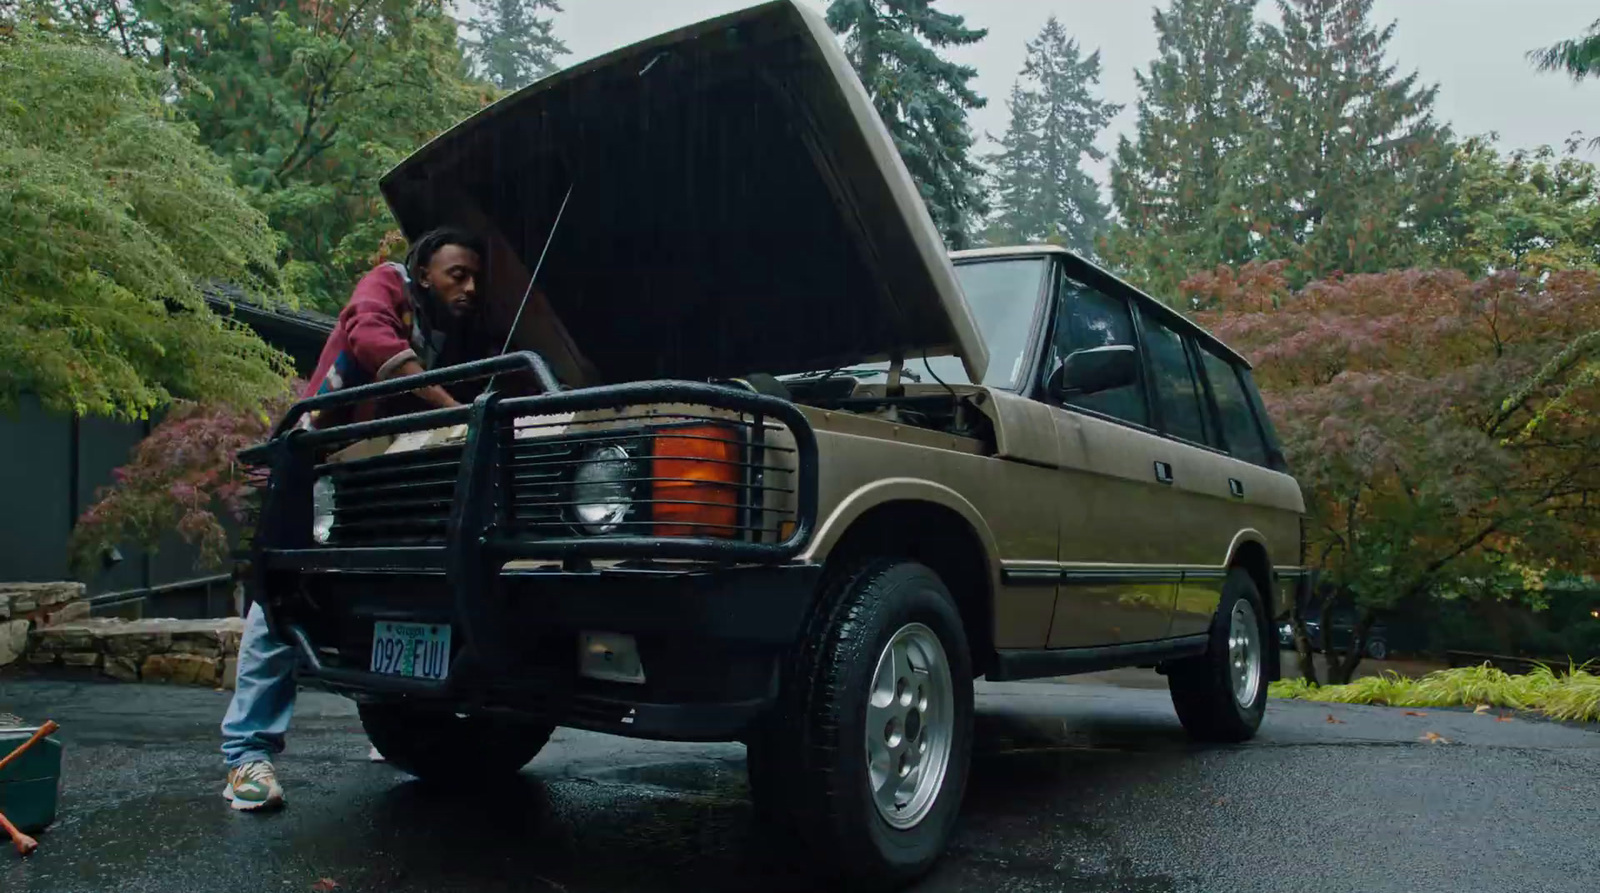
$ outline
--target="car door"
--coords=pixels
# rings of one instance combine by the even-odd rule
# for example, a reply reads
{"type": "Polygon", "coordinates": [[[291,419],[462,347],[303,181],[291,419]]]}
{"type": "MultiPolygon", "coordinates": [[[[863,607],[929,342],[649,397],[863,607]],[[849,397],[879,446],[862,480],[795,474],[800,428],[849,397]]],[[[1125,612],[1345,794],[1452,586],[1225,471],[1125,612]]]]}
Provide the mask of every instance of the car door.
{"type": "MultiPolygon", "coordinates": [[[[1060,548],[1061,578],[1048,643],[1053,648],[1115,645],[1159,639],[1166,635],[1180,574],[1162,564],[1164,531],[1163,506],[1169,488],[1158,480],[1157,462],[1165,450],[1165,440],[1155,433],[1144,380],[1128,386],[1057,402],[1041,389],[1041,398],[1050,403],[1061,450],[1060,548]]],[[[1065,267],[1060,271],[1052,333],[1046,347],[1045,376],[1073,351],[1113,345],[1140,345],[1131,298],[1091,271],[1065,267]]]]}
{"type": "Polygon", "coordinates": [[[1273,466],[1274,458],[1242,363],[1221,347],[1200,337],[1190,336],[1186,339],[1213,421],[1211,443],[1220,453],[1208,451],[1187,486],[1207,500],[1208,532],[1197,539],[1207,551],[1192,558],[1201,565],[1185,567],[1171,633],[1176,636],[1205,633],[1216,607],[1226,570],[1221,568],[1236,540],[1242,536],[1259,537],[1269,550],[1269,557],[1283,564],[1298,559],[1299,486],[1273,466]]]}
{"type": "Polygon", "coordinates": [[[1173,528],[1162,544],[1160,562],[1181,572],[1169,636],[1182,636],[1206,633],[1217,607],[1226,573],[1224,565],[1235,537],[1248,525],[1248,518],[1236,509],[1244,503],[1248,464],[1232,458],[1223,451],[1225,443],[1206,383],[1203,353],[1191,327],[1173,313],[1147,306],[1141,309],[1141,331],[1162,431],[1167,439],[1162,458],[1170,467],[1165,514],[1173,528]]]}

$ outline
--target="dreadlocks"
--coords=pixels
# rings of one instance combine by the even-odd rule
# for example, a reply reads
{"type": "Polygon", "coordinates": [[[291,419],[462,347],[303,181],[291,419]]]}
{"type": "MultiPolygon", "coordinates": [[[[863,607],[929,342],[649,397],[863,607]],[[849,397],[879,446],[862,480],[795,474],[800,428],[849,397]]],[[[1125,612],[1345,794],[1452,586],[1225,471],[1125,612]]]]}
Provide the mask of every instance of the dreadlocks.
{"type": "Polygon", "coordinates": [[[413,243],[407,255],[406,266],[409,277],[413,282],[418,281],[435,253],[440,249],[448,245],[455,245],[474,251],[481,259],[486,257],[486,245],[482,238],[463,229],[449,226],[444,226],[427,231],[413,243]]]}

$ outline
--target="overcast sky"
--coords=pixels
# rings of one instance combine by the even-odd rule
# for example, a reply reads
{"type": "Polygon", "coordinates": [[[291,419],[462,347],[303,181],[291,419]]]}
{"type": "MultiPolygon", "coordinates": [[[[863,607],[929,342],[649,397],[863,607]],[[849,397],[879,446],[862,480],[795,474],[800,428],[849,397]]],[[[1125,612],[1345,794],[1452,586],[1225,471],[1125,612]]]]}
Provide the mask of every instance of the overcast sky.
{"type": "MultiPolygon", "coordinates": [[[[1506,147],[1558,145],[1576,128],[1600,135],[1600,121],[1595,120],[1600,80],[1577,86],[1563,76],[1536,73],[1525,59],[1525,51],[1579,33],[1600,14],[1593,0],[1376,0],[1376,21],[1398,23],[1390,53],[1403,72],[1417,70],[1424,81],[1440,85],[1437,114],[1463,135],[1497,131],[1506,147]]],[[[953,51],[952,56],[977,68],[976,88],[990,103],[971,115],[975,132],[1001,134],[1008,120],[1004,101],[1022,63],[1025,42],[1035,36],[1049,15],[1056,15],[1085,48],[1102,50],[1104,97],[1125,106],[1100,143],[1109,151],[1117,135],[1134,127],[1135,68],[1144,69],[1156,51],[1151,0],[940,0],[938,8],[966,16],[968,26],[989,28],[989,36],[979,44],[953,51]]],[[[663,31],[754,4],[752,0],[562,0],[565,11],[558,20],[557,33],[574,52],[560,61],[573,64],[663,31]]],[[[1260,15],[1275,16],[1274,3],[1264,0],[1260,15]]],[[[827,0],[803,0],[821,10],[827,0]]]]}

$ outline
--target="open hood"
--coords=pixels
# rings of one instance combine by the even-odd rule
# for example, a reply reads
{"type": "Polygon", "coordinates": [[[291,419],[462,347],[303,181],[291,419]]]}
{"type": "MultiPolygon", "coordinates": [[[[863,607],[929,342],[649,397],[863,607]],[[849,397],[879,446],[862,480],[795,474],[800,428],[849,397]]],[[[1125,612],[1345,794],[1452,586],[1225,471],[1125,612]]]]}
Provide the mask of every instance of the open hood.
{"type": "Polygon", "coordinates": [[[913,182],[847,59],[820,16],[790,0],[778,0],[666,34],[553,75],[487,108],[419,150],[385,177],[381,189],[408,238],[443,223],[469,226],[490,238],[487,312],[490,326],[506,331],[554,227],[534,299],[516,335],[517,346],[543,351],[568,383],[793,373],[894,356],[956,355],[976,382],[987,368],[988,356],[942,243],[913,182]]]}

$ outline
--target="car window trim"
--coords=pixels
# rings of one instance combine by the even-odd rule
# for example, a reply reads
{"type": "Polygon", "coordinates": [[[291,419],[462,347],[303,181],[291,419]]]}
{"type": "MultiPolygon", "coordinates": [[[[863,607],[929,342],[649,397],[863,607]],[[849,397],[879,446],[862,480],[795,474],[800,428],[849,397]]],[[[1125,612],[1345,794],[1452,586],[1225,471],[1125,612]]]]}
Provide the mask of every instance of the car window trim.
{"type": "Polygon", "coordinates": [[[1253,369],[1247,367],[1239,369],[1240,378],[1245,388],[1246,399],[1255,413],[1267,447],[1268,464],[1264,467],[1276,472],[1290,475],[1291,471],[1282,443],[1268,415],[1258,387],[1254,383],[1253,369]]]}
{"type": "Polygon", "coordinates": [[[1198,339],[1184,333],[1183,339],[1191,370],[1200,389],[1200,395],[1204,420],[1208,422],[1211,430],[1207,431],[1208,436],[1214,436],[1219,451],[1227,455],[1232,455],[1222,420],[1220,406],[1217,402],[1201,352],[1203,348],[1198,339]]]}
{"type": "Polygon", "coordinates": [[[1261,423],[1256,406],[1250,396],[1250,389],[1239,365],[1221,352],[1209,350],[1206,344],[1198,343],[1197,348],[1202,354],[1201,369],[1206,378],[1207,385],[1217,417],[1220,439],[1226,447],[1225,452],[1231,457],[1256,467],[1272,470],[1271,459],[1274,450],[1261,423]],[[1222,410],[1215,398],[1215,390],[1211,388],[1210,374],[1202,360],[1205,353],[1228,368],[1239,388],[1248,412],[1250,423],[1260,443],[1263,461],[1257,462],[1237,454],[1229,440],[1226,424],[1222,424],[1222,410]]]}
{"type": "MultiPolygon", "coordinates": [[[[1151,401],[1158,409],[1161,435],[1175,441],[1224,455],[1228,454],[1209,445],[1197,442],[1172,432],[1165,417],[1165,413],[1160,404],[1159,394],[1155,392],[1155,370],[1153,364],[1153,357],[1146,351],[1142,351],[1146,373],[1146,378],[1150,383],[1148,388],[1152,393],[1151,401]]],[[[1188,334],[1177,327],[1166,326],[1167,330],[1177,337],[1184,349],[1185,363],[1190,366],[1192,375],[1195,360],[1188,348],[1188,334]]],[[[1154,325],[1164,325],[1164,321],[1158,318],[1150,320],[1154,325]]],[[[1206,411],[1203,397],[1201,407],[1202,412],[1206,411]]],[[[1139,335],[1143,340],[1144,332],[1141,326],[1139,335]]]]}
{"type": "Polygon", "coordinates": [[[1026,394],[1033,391],[1039,382],[1044,350],[1050,341],[1051,321],[1058,298],[1060,263],[1052,258],[1047,266],[1036,304],[1029,341],[1025,348],[1025,367],[1019,371],[1019,380],[1014,392],[1026,394]]]}
{"type": "Polygon", "coordinates": [[[1045,391],[1045,381],[1049,355],[1055,348],[1054,332],[1059,322],[1060,303],[1065,280],[1070,278],[1111,298],[1122,301],[1128,310],[1134,337],[1134,346],[1141,359],[1140,391],[1144,392],[1147,416],[1153,418],[1155,408],[1150,396],[1149,376],[1145,373],[1143,357],[1145,353],[1138,306],[1132,296],[1126,294],[1120,283],[1112,278],[1110,289],[1090,277],[1078,275],[1067,263],[1058,262],[1049,300],[1046,305],[1045,324],[1041,327],[1038,348],[1036,352],[1037,363],[1028,397],[1051,407],[1081,413],[1087,416],[1112,422],[1136,430],[1154,434],[1161,433],[1153,427],[1093,410],[1056,401],[1045,391]]]}

